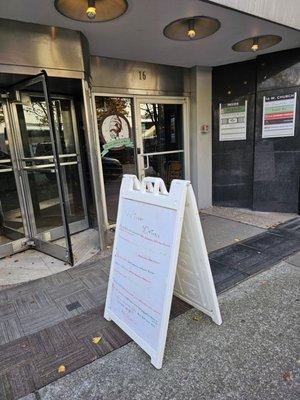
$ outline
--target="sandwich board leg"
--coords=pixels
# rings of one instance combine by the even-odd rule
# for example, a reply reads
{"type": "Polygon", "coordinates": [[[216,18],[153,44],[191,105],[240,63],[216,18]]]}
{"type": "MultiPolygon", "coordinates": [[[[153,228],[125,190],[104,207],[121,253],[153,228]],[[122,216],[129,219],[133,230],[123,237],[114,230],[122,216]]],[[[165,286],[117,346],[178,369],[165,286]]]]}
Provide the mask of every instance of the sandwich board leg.
{"type": "Polygon", "coordinates": [[[162,367],[162,357],[151,357],[151,364],[157,369],[161,369],[162,367]]]}
{"type": "Polygon", "coordinates": [[[107,321],[111,321],[112,320],[109,313],[107,309],[105,307],[104,317],[107,321]]]}
{"type": "Polygon", "coordinates": [[[222,320],[221,316],[220,311],[216,313],[215,313],[213,317],[212,316],[212,320],[218,325],[221,325],[222,324],[222,320]]]}

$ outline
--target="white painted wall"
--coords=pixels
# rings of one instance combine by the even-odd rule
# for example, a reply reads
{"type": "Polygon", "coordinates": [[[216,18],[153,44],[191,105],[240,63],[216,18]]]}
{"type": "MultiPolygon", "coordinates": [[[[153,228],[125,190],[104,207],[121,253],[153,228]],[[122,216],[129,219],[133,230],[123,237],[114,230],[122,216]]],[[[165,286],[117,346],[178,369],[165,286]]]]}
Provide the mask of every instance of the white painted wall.
{"type": "Polygon", "coordinates": [[[240,10],[247,13],[254,15],[279,23],[298,29],[300,29],[300,0],[212,0],[213,2],[240,10]]]}
{"type": "Polygon", "coordinates": [[[206,68],[195,66],[190,71],[191,98],[190,111],[190,147],[191,169],[191,179],[194,189],[199,209],[211,206],[212,202],[212,75],[211,68],[206,68]],[[209,128],[209,133],[202,133],[201,128],[203,124],[208,124],[209,128]]]}

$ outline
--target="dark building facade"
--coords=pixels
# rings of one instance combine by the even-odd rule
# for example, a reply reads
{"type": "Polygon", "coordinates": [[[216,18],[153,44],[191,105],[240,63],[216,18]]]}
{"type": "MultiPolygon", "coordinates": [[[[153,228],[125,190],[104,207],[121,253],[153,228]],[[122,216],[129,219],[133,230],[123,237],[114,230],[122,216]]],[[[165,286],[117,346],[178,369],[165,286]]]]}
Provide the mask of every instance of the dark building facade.
{"type": "Polygon", "coordinates": [[[281,52],[277,52],[259,56],[255,60],[215,67],[213,71],[213,203],[217,205],[249,208],[261,211],[299,212],[300,146],[300,48],[281,52]],[[273,137],[263,138],[263,105],[264,97],[292,95],[296,92],[296,104],[294,136],[284,137],[273,137]],[[238,140],[220,141],[219,134],[219,103],[243,102],[247,99],[247,131],[245,140],[238,140]]]}

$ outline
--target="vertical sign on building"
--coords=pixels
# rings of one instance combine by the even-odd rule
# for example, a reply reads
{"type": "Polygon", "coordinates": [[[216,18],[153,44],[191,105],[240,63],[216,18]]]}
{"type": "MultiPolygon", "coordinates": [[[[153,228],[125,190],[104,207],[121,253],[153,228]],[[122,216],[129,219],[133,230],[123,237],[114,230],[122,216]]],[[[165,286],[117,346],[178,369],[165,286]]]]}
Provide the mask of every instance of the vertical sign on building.
{"type": "Polygon", "coordinates": [[[262,132],[262,138],[266,138],[287,137],[294,136],[295,126],[296,102],[296,97],[297,93],[273,96],[264,96],[263,101],[263,109],[262,132]]]}
{"type": "Polygon", "coordinates": [[[247,100],[242,100],[229,103],[219,103],[219,140],[223,141],[246,140],[247,120],[247,100]]]}

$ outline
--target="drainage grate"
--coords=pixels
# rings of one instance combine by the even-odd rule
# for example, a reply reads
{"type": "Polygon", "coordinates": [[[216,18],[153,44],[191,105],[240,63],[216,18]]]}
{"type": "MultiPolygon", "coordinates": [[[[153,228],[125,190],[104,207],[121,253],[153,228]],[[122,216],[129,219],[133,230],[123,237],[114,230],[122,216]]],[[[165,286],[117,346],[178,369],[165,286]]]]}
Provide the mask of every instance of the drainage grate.
{"type": "Polygon", "coordinates": [[[66,305],[66,307],[68,311],[72,311],[79,308],[80,307],[82,307],[80,303],[77,301],[66,305]]]}

